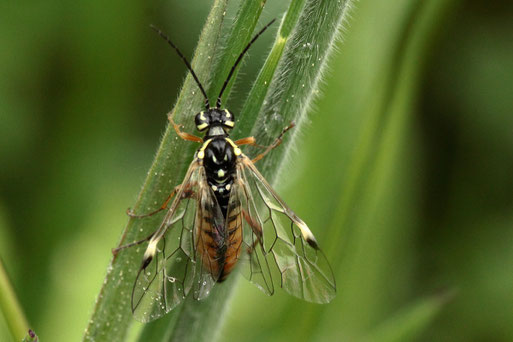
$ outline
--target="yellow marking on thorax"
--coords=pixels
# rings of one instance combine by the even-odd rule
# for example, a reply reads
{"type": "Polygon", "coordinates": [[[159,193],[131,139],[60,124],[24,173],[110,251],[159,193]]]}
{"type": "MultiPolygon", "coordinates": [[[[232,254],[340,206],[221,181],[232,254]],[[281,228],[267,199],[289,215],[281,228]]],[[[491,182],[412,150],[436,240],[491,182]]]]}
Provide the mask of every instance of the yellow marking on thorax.
{"type": "Polygon", "coordinates": [[[203,145],[198,152],[197,156],[199,159],[203,159],[205,154],[204,153],[205,150],[209,144],[212,140],[213,139],[207,139],[209,140],[205,141],[203,145]]]}
{"type": "Polygon", "coordinates": [[[230,144],[233,148],[234,150],[234,154],[237,156],[241,155],[242,153],[240,149],[231,139],[227,138],[225,138],[230,144]]]}

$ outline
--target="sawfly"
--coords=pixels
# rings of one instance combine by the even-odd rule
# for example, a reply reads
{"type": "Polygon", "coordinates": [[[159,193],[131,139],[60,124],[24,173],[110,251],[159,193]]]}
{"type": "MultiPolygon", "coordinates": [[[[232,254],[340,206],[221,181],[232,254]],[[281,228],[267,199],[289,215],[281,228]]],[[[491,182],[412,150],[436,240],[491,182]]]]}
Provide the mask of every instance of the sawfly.
{"type": "Polygon", "coordinates": [[[253,137],[233,141],[228,134],[235,124],[234,114],[222,107],[221,98],[235,70],[250,47],[257,39],[275,20],[272,20],[256,34],[239,55],[228,75],[218,96],[215,108],[210,106],[207,94],[190,64],[177,47],[158,29],[151,27],[172,46],[187,66],[205,99],[205,109],[194,116],[197,131],[204,133],[203,138],[181,131],[181,126],[170,120],[178,136],[183,139],[201,144],[196,152],[181,184],[176,187],[162,206],[153,212],[143,215],[136,215],[129,210],[129,216],[140,218],[150,216],[163,210],[167,211],[158,229],[146,239],[121,246],[112,251],[116,253],[125,248],[148,242],[142,261],[133,286],[131,301],[132,312],[137,320],[147,322],[157,319],[174,308],[189,295],[199,300],[208,296],[213,286],[225,280],[237,266],[247,279],[268,295],[275,293],[271,269],[280,274],[279,284],[286,291],[297,298],[316,303],[329,303],[335,295],[336,289],[333,273],[313,234],[305,223],[287,206],[257,169],[254,164],[281,143],[284,134],[293,127],[293,123],[284,129],[276,140],[252,160],[241,151],[240,145],[257,145],[253,137]]]}

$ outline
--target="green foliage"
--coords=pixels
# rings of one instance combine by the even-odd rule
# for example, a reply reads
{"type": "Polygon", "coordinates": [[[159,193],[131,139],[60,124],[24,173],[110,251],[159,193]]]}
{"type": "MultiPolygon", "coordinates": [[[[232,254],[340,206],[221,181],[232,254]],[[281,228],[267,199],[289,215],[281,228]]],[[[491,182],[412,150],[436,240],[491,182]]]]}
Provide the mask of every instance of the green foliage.
{"type": "MultiPolygon", "coordinates": [[[[235,340],[250,341],[426,341],[513,340],[512,312],[506,303],[513,301],[511,206],[513,146],[511,136],[513,99],[508,92],[513,76],[511,3],[505,0],[493,3],[438,0],[355,1],[348,17],[345,1],[320,0],[260,1],[211,0],[132,3],[93,1],[80,2],[12,2],[0,5],[0,161],[0,253],[30,324],[19,330],[24,336],[29,325],[43,341],[79,341],[88,325],[86,340],[105,341],[235,340]],[[123,251],[109,265],[110,249],[120,243],[120,230],[127,221],[124,243],[146,236],[158,225],[161,216],[129,221],[123,212],[128,205],[143,213],[158,207],[181,178],[197,145],[180,141],[169,127],[162,135],[160,147],[156,146],[167,121],[165,113],[174,101],[173,116],[189,132],[195,132],[191,118],[204,105],[201,95],[178,56],[146,27],[150,22],[163,29],[188,57],[194,52],[193,65],[213,102],[236,56],[255,31],[276,16],[277,21],[248,54],[222,100],[238,119],[233,138],[255,135],[261,145],[269,142],[293,119],[298,125],[279,148],[257,164],[293,210],[308,223],[335,270],[338,292],[332,304],[321,306],[298,301],[277,288],[274,296],[268,297],[234,274],[203,302],[188,301],[160,320],[144,325],[134,322],[130,312],[131,287],[144,247],[123,251]],[[456,290],[451,298],[438,295],[440,287],[456,290]],[[336,26],[345,17],[344,31],[337,36],[336,26]],[[343,37],[332,50],[334,37],[343,37]]],[[[8,335],[4,308],[0,320],[0,340],[8,335]]],[[[245,149],[251,156],[257,150],[245,149]]]]}
{"type": "Polygon", "coordinates": [[[8,335],[15,339],[21,339],[25,334],[28,329],[28,324],[24,315],[22,308],[21,308],[14,290],[4,267],[2,260],[0,258],[0,320],[5,320],[7,330],[4,334],[2,331],[0,335],[8,335]]]}
{"type": "MultiPolygon", "coordinates": [[[[304,7],[293,1],[285,18],[284,31],[278,31],[277,43],[284,45],[284,55],[270,74],[272,87],[266,96],[270,99],[250,108],[251,114],[243,118],[247,122],[267,122],[265,129],[268,136],[260,139],[261,143],[270,143],[290,121],[302,121],[312,97],[326,59],[337,36],[339,26],[347,7],[345,2],[327,2],[307,1],[304,7]],[[265,106],[261,107],[263,103],[278,108],[283,115],[277,120],[271,110],[265,106]],[[280,32],[295,33],[289,37],[280,36],[280,32]],[[291,19],[296,22],[295,29],[291,29],[291,19]],[[310,41],[315,42],[315,46],[310,49],[310,41]],[[289,107],[289,98],[295,105],[289,107]],[[302,58],[298,60],[296,54],[302,54],[302,58]]],[[[221,45],[217,44],[222,21],[226,8],[226,1],[214,4],[203,31],[192,65],[197,75],[216,74],[211,88],[219,89],[240,52],[250,39],[262,9],[262,2],[243,2],[228,36],[218,67],[212,66],[213,56],[221,45]]],[[[141,259],[140,247],[121,251],[119,256],[114,257],[83,340],[107,341],[124,340],[129,328],[126,309],[120,310],[120,306],[129,302],[130,288],[123,283],[135,276],[134,260],[141,259]],[[112,321],[123,322],[114,326],[112,321]]],[[[210,340],[217,330],[234,282],[230,281],[223,286],[216,287],[209,298],[199,303],[189,296],[177,311],[165,319],[167,324],[146,325],[139,337],[140,341],[163,339],[182,341],[210,340]]],[[[173,127],[169,125],[135,207],[136,212],[143,208],[151,208],[151,204],[162,202],[161,193],[170,193],[169,184],[178,184],[176,174],[183,174],[183,161],[169,159],[170,155],[184,154],[184,160],[190,160],[190,149],[183,147],[183,142],[171,138],[173,127]]],[[[191,97],[191,93],[199,93],[189,74],[173,111],[168,115],[178,122],[185,121],[196,108],[198,112],[202,108],[200,95],[191,97]]],[[[131,219],[121,242],[137,241],[155,230],[156,220],[137,220],[131,219]]],[[[262,94],[262,87],[267,88],[267,84],[256,81],[253,90],[262,94]]],[[[269,174],[276,173],[278,165],[262,168],[269,174]]],[[[266,160],[278,160],[283,153],[278,152],[266,160]]],[[[263,130],[258,127],[254,129],[255,134],[263,130]]],[[[190,129],[190,124],[185,126],[190,129]]]]}

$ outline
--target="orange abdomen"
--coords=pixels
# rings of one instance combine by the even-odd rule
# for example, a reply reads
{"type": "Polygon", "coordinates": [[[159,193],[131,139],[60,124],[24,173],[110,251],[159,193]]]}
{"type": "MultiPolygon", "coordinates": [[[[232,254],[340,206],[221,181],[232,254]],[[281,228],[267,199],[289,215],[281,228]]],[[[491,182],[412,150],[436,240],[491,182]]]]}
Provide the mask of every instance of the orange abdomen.
{"type": "Polygon", "coordinates": [[[199,228],[198,235],[197,252],[202,258],[203,267],[211,273],[220,282],[226,279],[228,275],[232,272],[240,256],[242,244],[242,219],[241,208],[237,207],[229,212],[226,221],[226,227],[220,227],[216,228],[212,223],[211,217],[203,217],[199,228]]]}
{"type": "Polygon", "coordinates": [[[218,280],[220,282],[226,279],[228,275],[232,272],[240,256],[242,244],[242,231],[243,233],[242,224],[243,217],[240,207],[236,207],[228,213],[227,224],[227,231],[226,248],[224,261],[223,270],[218,280]]]}

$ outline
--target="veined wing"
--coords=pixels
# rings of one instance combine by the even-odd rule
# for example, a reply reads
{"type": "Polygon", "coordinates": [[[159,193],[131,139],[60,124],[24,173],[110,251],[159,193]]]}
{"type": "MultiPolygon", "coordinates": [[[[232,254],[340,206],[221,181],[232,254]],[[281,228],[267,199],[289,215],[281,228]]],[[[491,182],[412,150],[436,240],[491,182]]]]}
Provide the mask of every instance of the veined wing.
{"type": "MultiPolygon", "coordinates": [[[[245,200],[250,220],[247,224],[253,233],[253,239],[261,234],[260,242],[262,257],[257,257],[261,260],[270,254],[281,274],[281,287],[290,294],[306,301],[317,303],[328,303],[333,299],[336,293],[335,280],[330,266],[325,256],[319,248],[314,236],[306,224],[283,202],[247,156],[241,154],[238,159],[237,166],[238,180],[244,183],[245,200]]],[[[262,272],[262,277],[266,278],[266,272],[262,272]]],[[[245,232],[245,236],[250,234],[245,232]]]]}
{"type": "Polygon", "coordinates": [[[268,295],[275,293],[268,261],[268,256],[263,247],[261,225],[251,217],[257,217],[256,207],[246,186],[245,182],[241,177],[241,170],[237,166],[236,176],[232,186],[228,208],[228,213],[226,226],[237,231],[232,232],[229,228],[229,238],[228,242],[230,246],[234,244],[238,247],[235,254],[238,261],[238,267],[242,274],[251,282],[268,295]]]}
{"type": "Polygon", "coordinates": [[[195,277],[193,283],[193,298],[200,300],[208,296],[212,287],[214,286],[221,272],[218,261],[218,252],[219,238],[224,228],[224,218],[214,193],[208,184],[206,178],[205,169],[201,167],[200,174],[199,199],[198,203],[199,207],[196,214],[196,222],[194,235],[196,259],[195,270],[195,277]]]}
{"type": "Polygon", "coordinates": [[[197,254],[196,237],[196,229],[205,202],[205,181],[204,169],[196,158],[191,164],[177,193],[159,228],[152,237],[144,254],[143,261],[134,284],[131,301],[134,318],[142,322],[149,322],[162,316],[178,305],[189,293],[193,289],[197,297],[201,299],[203,291],[208,291],[214,282],[207,281],[201,261],[197,254]],[[198,282],[206,284],[199,290],[198,282]]]}

